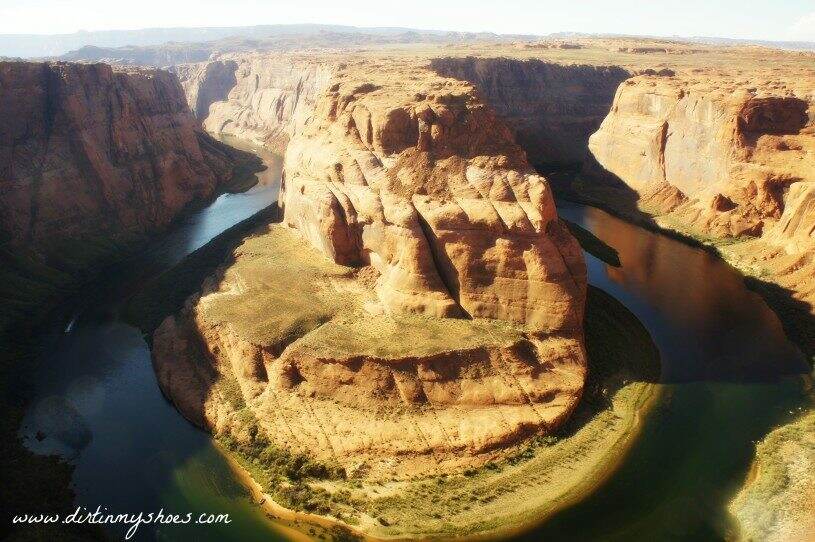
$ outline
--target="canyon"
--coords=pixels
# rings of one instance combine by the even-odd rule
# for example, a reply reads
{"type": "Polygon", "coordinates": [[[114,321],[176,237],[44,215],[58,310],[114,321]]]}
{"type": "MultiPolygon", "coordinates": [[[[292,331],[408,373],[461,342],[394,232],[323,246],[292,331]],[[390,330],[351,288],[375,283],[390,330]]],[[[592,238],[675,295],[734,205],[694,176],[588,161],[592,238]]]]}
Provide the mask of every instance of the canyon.
{"type": "Polygon", "coordinates": [[[0,91],[4,121],[0,127],[0,240],[3,247],[4,277],[3,291],[16,299],[3,310],[4,325],[58,297],[53,287],[65,288],[78,279],[72,278],[111,262],[139,241],[166,227],[188,207],[211,199],[216,193],[257,166],[255,157],[225,146],[200,129],[188,107],[178,79],[165,71],[139,68],[115,69],[105,64],[30,63],[12,62],[0,64],[0,91]],[[22,287],[29,297],[19,295],[22,287]]]}
{"type": "MultiPolygon", "coordinates": [[[[495,187],[471,173],[481,168],[481,178],[504,178],[503,166],[523,171],[529,162],[552,175],[548,186],[657,229],[676,232],[712,246],[732,264],[761,280],[758,287],[785,317],[785,328],[812,355],[813,245],[812,185],[814,76],[806,62],[812,55],[739,49],[716,50],[678,46],[653,49],[584,42],[573,47],[456,47],[383,57],[370,53],[350,55],[225,55],[223,61],[236,63],[234,86],[201,117],[208,130],[246,137],[274,149],[285,149],[283,221],[336,264],[374,269],[362,282],[367,283],[367,310],[392,316],[406,310],[435,317],[461,315],[494,318],[525,324],[525,333],[536,333],[530,314],[511,309],[517,302],[485,287],[485,279],[469,278],[473,261],[460,230],[475,228],[482,239],[484,218],[472,204],[462,203],[462,188],[488,198],[503,228],[518,223],[494,198],[495,187]],[[405,270],[404,253],[395,256],[387,237],[405,239],[390,223],[385,187],[408,197],[419,221],[409,236],[431,247],[410,248],[413,269],[405,270]],[[467,133],[464,146],[448,140],[448,127],[475,124],[445,110],[458,101],[478,103],[493,111],[494,120],[476,123],[491,142],[481,150],[467,133]],[[468,95],[438,99],[439,88],[462,85],[468,95]],[[750,62],[768,54],[778,58],[771,70],[750,62]],[[394,88],[379,73],[389,73],[409,90],[394,88]],[[499,162],[470,158],[475,155],[506,154],[499,162]],[[450,157],[465,158],[468,164],[439,164],[450,157]],[[491,127],[503,121],[509,134],[496,134],[491,127]],[[518,152],[495,142],[517,140],[518,152]],[[439,81],[429,88],[412,88],[427,81],[439,81]],[[391,103],[381,110],[385,90],[391,103]],[[473,280],[476,297],[466,291],[473,280]],[[445,183],[434,179],[442,170],[445,183]]],[[[238,289],[228,269],[196,302],[160,329],[159,374],[181,355],[169,348],[180,328],[191,327],[211,345],[209,359],[228,360],[252,411],[271,411],[262,395],[303,386],[302,393],[339,402],[337,411],[317,410],[322,420],[355,417],[356,400],[336,394],[344,379],[352,379],[347,360],[337,383],[315,387],[310,381],[320,372],[318,363],[337,363],[333,356],[305,354],[299,341],[309,344],[309,332],[285,348],[263,348],[232,328],[228,337],[216,331],[224,322],[207,315],[210,303],[238,289]],[[248,384],[234,361],[258,350],[248,384]],[[281,359],[291,368],[284,380],[266,375],[281,359]]],[[[432,449],[442,457],[442,470],[426,470],[402,459],[403,472],[366,468],[365,445],[341,435],[341,425],[315,439],[325,451],[337,442],[340,452],[317,452],[321,458],[335,460],[364,479],[409,472],[429,474],[467,465],[449,456],[462,448],[476,465],[497,456],[479,457],[479,443],[491,442],[485,449],[509,445],[525,420],[515,416],[490,438],[462,431],[467,417],[450,417],[444,405],[438,436],[409,449],[377,448],[377,457],[432,449]],[[453,435],[452,444],[438,444],[453,435]]],[[[218,431],[229,425],[227,409],[201,406],[220,402],[213,394],[200,393],[190,417],[218,431]]],[[[444,404],[455,397],[435,392],[419,370],[420,398],[444,404]]],[[[191,100],[209,85],[200,76],[183,83],[191,100]]],[[[393,389],[404,403],[414,396],[402,373],[393,389]]],[[[365,354],[352,370],[381,375],[365,354]]],[[[565,319],[551,311],[538,319],[549,327],[565,319]]],[[[225,362],[218,360],[204,388],[212,387],[225,362]]],[[[383,397],[383,388],[374,388],[366,398],[383,397]]],[[[375,427],[387,443],[391,429],[375,427]]],[[[181,388],[165,377],[164,390],[181,388]]],[[[273,445],[291,446],[291,439],[284,437],[273,445]]],[[[548,355],[564,360],[563,354],[547,349],[548,355]]],[[[579,384],[564,392],[576,397],[579,384]]],[[[344,330],[360,330],[356,321],[344,330]]],[[[506,179],[517,197],[514,180],[506,179]]],[[[517,204],[530,216],[522,199],[517,204]]]]}
{"type": "MultiPolygon", "coordinates": [[[[4,124],[0,233],[14,255],[33,247],[37,263],[60,262],[67,246],[120,242],[159,231],[195,203],[209,199],[247,169],[247,157],[210,136],[238,138],[283,154],[279,220],[254,229],[180,307],[174,307],[150,333],[154,368],[161,391],[188,420],[210,432],[260,489],[261,498],[378,538],[497,533],[541,521],[600,481],[637,436],[637,429],[656,396],[655,377],[624,368],[609,375],[597,369],[611,354],[597,346],[620,339],[584,329],[621,318],[612,302],[587,289],[585,256],[555,206],[555,194],[600,206],[638,223],[708,246],[747,275],[782,315],[787,332],[811,357],[815,264],[815,71],[810,53],[652,41],[577,38],[565,40],[428,44],[417,47],[322,49],[288,52],[231,50],[164,70],[61,63],[1,63],[0,94],[20,120],[4,124]],[[442,501],[448,517],[432,515],[442,501]]],[[[796,472],[811,464],[811,416],[796,427],[760,446],[756,470],[792,450],[796,472]]],[[[745,533],[775,528],[750,523],[768,482],[750,480],[731,506],[745,533]]],[[[773,493],[773,508],[799,518],[813,481],[804,477],[794,490],[773,493]]],[[[657,355],[644,329],[629,350],[641,350],[652,366],[657,355]]]]}
{"type": "Polygon", "coordinates": [[[141,68],[121,69],[102,64],[0,62],[0,268],[2,305],[0,309],[0,403],[3,408],[3,515],[19,512],[69,510],[73,492],[58,480],[70,479],[70,467],[56,458],[36,456],[24,448],[17,433],[28,399],[29,388],[16,378],[22,368],[34,365],[31,336],[50,311],[85,284],[98,281],[100,272],[142,246],[146,239],[166,229],[192,207],[206,202],[259,167],[255,157],[221,144],[199,127],[188,107],[179,81],[166,71],[141,68]]]}
{"type": "MultiPolygon", "coordinates": [[[[813,222],[811,197],[815,79],[807,61],[813,54],[742,48],[702,48],[673,43],[665,50],[642,51],[622,40],[575,40],[572,48],[538,47],[536,43],[454,46],[395,53],[410,63],[425,64],[433,73],[471,83],[483,99],[509,127],[532,165],[553,175],[550,180],[555,189],[609,209],[649,227],[676,232],[694,242],[709,245],[734,266],[756,279],[756,288],[781,312],[790,314],[788,331],[807,352],[815,352],[815,328],[813,324],[813,222]],[[562,170],[579,171],[577,177],[561,182],[562,170]]],[[[236,81],[229,90],[196,76],[181,76],[189,101],[199,103],[199,89],[225,97],[198,109],[208,131],[245,137],[279,150],[299,130],[331,72],[343,61],[337,54],[324,53],[226,55],[214,62],[234,62],[236,81]]],[[[372,52],[356,54],[357,60],[375,66],[383,59],[372,52]]],[[[195,65],[196,70],[210,69],[211,62],[195,65]]]]}

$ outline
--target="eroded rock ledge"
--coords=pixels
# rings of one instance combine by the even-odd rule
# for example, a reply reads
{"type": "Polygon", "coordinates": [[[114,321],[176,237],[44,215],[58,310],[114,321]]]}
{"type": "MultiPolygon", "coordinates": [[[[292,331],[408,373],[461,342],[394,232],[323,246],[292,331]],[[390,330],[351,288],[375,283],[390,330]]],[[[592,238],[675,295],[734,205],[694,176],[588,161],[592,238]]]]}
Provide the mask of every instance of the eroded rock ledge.
{"type": "Polygon", "coordinates": [[[319,459],[339,463],[348,472],[373,477],[406,476],[455,471],[489,461],[525,437],[550,432],[566,419],[579,400],[586,372],[582,322],[586,286],[585,269],[579,246],[558,219],[548,183],[532,171],[508,130],[468,83],[443,78],[419,65],[384,63],[336,66],[331,79],[314,102],[312,112],[291,134],[285,158],[283,192],[284,224],[247,241],[237,252],[236,261],[215,276],[181,314],[167,319],[154,335],[155,361],[161,387],[189,419],[216,432],[247,441],[261,432],[277,446],[311,453],[319,459]]]}

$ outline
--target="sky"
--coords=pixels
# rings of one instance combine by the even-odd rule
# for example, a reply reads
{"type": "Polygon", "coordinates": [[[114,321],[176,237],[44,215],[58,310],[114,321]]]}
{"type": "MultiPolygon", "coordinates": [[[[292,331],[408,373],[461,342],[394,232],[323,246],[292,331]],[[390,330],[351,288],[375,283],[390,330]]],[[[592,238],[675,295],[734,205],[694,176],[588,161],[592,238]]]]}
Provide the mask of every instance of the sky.
{"type": "Polygon", "coordinates": [[[815,0],[556,0],[405,0],[398,2],[383,0],[301,0],[297,1],[221,0],[0,0],[0,34],[48,34],[100,30],[160,27],[236,26],[266,24],[315,23],[363,26],[398,26],[415,28],[506,33],[543,34],[562,31],[667,36],[708,36],[773,40],[792,40],[815,41],[815,0]]]}

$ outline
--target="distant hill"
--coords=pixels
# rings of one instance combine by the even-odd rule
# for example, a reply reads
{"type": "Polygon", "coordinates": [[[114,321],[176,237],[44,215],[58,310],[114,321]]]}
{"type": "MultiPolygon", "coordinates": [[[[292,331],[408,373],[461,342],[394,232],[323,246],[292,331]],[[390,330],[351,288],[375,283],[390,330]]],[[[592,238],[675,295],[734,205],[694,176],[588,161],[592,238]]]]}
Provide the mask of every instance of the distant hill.
{"type": "Polygon", "coordinates": [[[543,37],[554,39],[587,38],[630,38],[634,39],[643,38],[654,39],[662,41],[670,40],[679,42],[726,46],[764,46],[778,49],[811,51],[815,51],[815,42],[795,41],[778,41],[736,38],[709,37],[697,36],[692,37],[672,36],[640,36],[624,34],[615,34],[611,33],[597,34],[574,32],[559,32],[549,34],[543,37]]]}
{"type": "Polygon", "coordinates": [[[777,41],[757,40],[728,38],[706,37],[693,37],[691,38],[683,38],[688,41],[711,45],[753,45],[792,50],[815,51],[815,42],[795,41],[777,41]]]}
{"type": "Polygon", "coordinates": [[[365,35],[391,41],[407,35],[415,39],[454,40],[507,39],[511,37],[488,33],[467,33],[437,30],[420,30],[397,27],[360,27],[336,25],[306,24],[291,24],[287,25],[267,25],[236,27],[170,28],[151,28],[135,30],[114,30],[52,35],[14,34],[0,35],[0,55],[30,58],[57,57],[89,46],[102,49],[125,47],[148,47],[172,43],[196,43],[213,42],[230,38],[250,40],[280,39],[297,37],[306,38],[328,34],[343,35],[365,35]]]}
{"type": "Polygon", "coordinates": [[[135,64],[165,65],[206,60],[212,53],[248,50],[286,50],[305,47],[341,47],[396,43],[435,43],[487,41],[508,41],[534,39],[606,38],[644,38],[714,45],[755,45],[794,50],[815,51],[815,42],[781,42],[710,37],[679,37],[631,36],[616,34],[592,34],[576,32],[561,32],[538,36],[514,34],[477,33],[440,30],[425,30],[400,27],[365,27],[313,24],[279,24],[235,27],[163,28],[99,31],[52,35],[12,34],[0,35],[0,57],[43,58],[58,58],[66,60],[107,61],[135,64]]]}

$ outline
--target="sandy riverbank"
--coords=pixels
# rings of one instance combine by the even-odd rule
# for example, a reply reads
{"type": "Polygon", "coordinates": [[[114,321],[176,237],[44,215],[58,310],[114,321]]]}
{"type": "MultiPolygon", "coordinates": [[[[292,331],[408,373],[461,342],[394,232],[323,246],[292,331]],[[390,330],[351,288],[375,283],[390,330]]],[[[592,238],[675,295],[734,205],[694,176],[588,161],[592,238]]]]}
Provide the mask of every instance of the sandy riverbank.
{"type": "Polygon", "coordinates": [[[574,434],[540,450],[529,460],[517,465],[507,466],[496,472],[487,470],[472,477],[463,476],[447,477],[444,486],[449,486],[450,500],[457,501],[457,496],[475,492],[484,487],[510,487],[514,489],[486,502],[478,502],[447,517],[427,506],[434,498],[408,502],[414,488],[427,487],[439,492],[438,483],[431,479],[366,485],[361,489],[372,500],[390,501],[386,507],[388,527],[369,515],[360,517],[358,525],[351,525],[336,518],[288,509],[275,502],[252,477],[242,463],[227,451],[220,448],[238,477],[267,514],[285,524],[295,524],[284,529],[293,540],[310,540],[302,531],[313,525],[326,532],[338,527],[347,529],[366,540],[392,540],[428,536],[428,524],[436,527],[431,537],[444,539],[465,535],[475,540],[520,533],[541,523],[559,511],[582,500],[605,482],[621,463],[638,435],[644,417],[659,396],[658,385],[634,382],[617,391],[612,400],[613,407],[598,414],[574,434]],[[421,530],[411,531],[410,525],[421,526],[421,530]]]}

